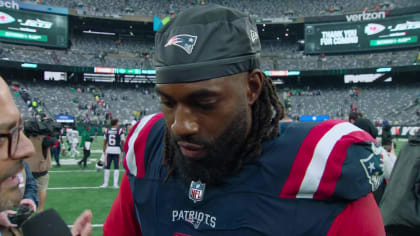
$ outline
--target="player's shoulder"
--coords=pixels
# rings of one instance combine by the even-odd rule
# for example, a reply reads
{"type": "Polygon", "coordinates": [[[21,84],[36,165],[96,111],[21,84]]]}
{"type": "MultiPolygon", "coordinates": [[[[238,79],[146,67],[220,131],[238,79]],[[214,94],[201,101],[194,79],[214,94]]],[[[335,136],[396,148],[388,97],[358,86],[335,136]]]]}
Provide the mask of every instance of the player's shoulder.
{"type": "Polygon", "coordinates": [[[122,128],[118,128],[118,134],[120,135],[124,133],[124,129],[122,128]]]}
{"type": "Polygon", "coordinates": [[[283,135],[295,137],[289,140],[298,144],[297,153],[293,158],[289,175],[282,189],[281,197],[288,198],[303,198],[326,199],[333,198],[356,199],[367,194],[369,192],[375,190],[382,180],[383,168],[380,155],[377,150],[376,141],[366,132],[348,122],[337,120],[330,120],[318,123],[307,124],[303,122],[293,124],[283,125],[283,135]],[[302,134],[295,134],[299,132],[302,134]]]}
{"type": "Polygon", "coordinates": [[[146,116],[136,123],[128,133],[124,148],[126,153],[126,157],[123,164],[126,170],[131,174],[138,177],[144,177],[145,173],[146,165],[148,163],[153,159],[161,155],[154,155],[159,151],[161,146],[163,142],[163,137],[165,130],[165,124],[163,116],[163,112],[150,115],[146,116]]]}
{"type": "Polygon", "coordinates": [[[130,139],[137,139],[141,137],[148,136],[150,132],[151,131],[157,129],[163,129],[164,127],[163,117],[163,113],[157,113],[149,115],[148,115],[144,117],[140,120],[136,122],[136,123],[131,129],[128,134],[127,138],[130,139]]]}

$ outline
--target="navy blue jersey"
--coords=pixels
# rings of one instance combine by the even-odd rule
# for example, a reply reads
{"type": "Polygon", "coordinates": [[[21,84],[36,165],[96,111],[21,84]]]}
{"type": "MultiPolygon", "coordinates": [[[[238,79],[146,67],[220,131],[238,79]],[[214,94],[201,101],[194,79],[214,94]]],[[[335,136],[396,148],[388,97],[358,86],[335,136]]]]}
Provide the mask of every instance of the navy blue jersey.
{"type": "MultiPolygon", "coordinates": [[[[167,182],[162,183],[167,174],[167,167],[162,164],[162,154],[164,146],[165,123],[162,114],[147,116],[132,129],[126,144],[126,157],[123,164],[127,173],[134,214],[143,235],[151,236],[170,235],[218,236],[231,235],[251,236],[256,235],[327,235],[335,219],[350,202],[364,197],[377,187],[382,180],[382,164],[380,155],[374,153],[374,141],[370,135],[348,122],[331,120],[320,123],[285,123],[280,126],[280,135],[272,140],[263,143],[263,153],[257,161],[246,163],[238,174],[228,178],[222,186],[201,188],[200,184],[195,184],[192,193],[190,184],[178,177],[170,177],[167,182]]],[[[103,230],[112,225],[112,212],[103,230]]],[[[116,208],[123,208],[119,201],[116,208]]]]}
{"type": "Polygon", "coordinates": [[[120,154],[121,148],[121,144],[125,139],[124,133],[122,128],[110,128],[112,129],[107,129],[105,130],[104,139],[106,139],[107,143],[107,146],[106,153],[113,154],[120,154]]]}

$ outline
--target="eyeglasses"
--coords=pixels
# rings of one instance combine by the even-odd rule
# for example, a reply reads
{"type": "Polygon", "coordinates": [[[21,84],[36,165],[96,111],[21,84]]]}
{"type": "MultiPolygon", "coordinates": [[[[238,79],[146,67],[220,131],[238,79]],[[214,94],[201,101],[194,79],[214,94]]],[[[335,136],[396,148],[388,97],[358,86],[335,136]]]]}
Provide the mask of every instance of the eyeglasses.
{"type": "Polygon", "coordinates": [[[23,125],[21,121],[21,120],[18,121],[20,122],[7,133],[0,133],[0,150],[1,155],[0,159],[4,159],[2,157],[6,148],[7,148],[7,155],[8,155],[6,159],[10,158],[11,159],[15,159],[13,158],[17,150],[18,143],[20,138],[20,134],[23,129],[23,125]],[[6,141],[7,139],[7,143],[5,143],[6,141]]]}

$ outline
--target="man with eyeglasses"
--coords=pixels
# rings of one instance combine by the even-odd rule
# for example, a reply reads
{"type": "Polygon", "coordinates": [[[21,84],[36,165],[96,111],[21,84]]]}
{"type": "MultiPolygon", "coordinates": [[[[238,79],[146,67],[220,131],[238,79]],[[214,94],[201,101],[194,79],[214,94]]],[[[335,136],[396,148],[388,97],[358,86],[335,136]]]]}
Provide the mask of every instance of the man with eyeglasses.
{"type": "MultiPolygon", "coordinates": [[[[33,155],[35,151],[31,141],[23,134],[20,119],[20,114],[14,102],[7,85],[1,76],[0,78],[0,165],[0,235],[4,236],[9,235],[21,235],[19,230],[12,228],[7,216],[9,212],[21,202],[23,196],[24,188],[19,187],[22,183],[21,173],[24,173],[24,165],[23,160],[33,155]]],[[[92,216],[90,211],[85,211],[76,221],[72,230],[73,235],[87,236],[91,234],[92,228],[90,221],[92,216]]]]}

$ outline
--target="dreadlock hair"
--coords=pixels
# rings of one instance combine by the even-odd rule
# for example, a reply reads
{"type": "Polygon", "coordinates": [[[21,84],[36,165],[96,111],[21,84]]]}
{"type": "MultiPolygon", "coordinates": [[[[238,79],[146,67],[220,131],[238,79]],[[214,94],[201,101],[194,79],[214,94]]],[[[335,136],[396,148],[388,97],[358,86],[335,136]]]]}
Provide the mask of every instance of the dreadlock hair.
{"type": "MultiPolygon", "coordinates": [[[[279,135],[279,127],[278,127],[280,120],[284,118],[285,106],[279,99],[277,95],[275,85],[273,84],[271,79],[263,74],[263,80],[261,92],[258,98],[252,106],[252,123],[250,132],[240,153],[240,160],[237,165],[232,167],[233,173],[240,170],[244,162],[251,161],[258,159],[262,152],[262,144],[264,141],[272,139],[279,135]]],[[[174,156],[175,151],[170,143],[170,137],[169,130],[167,127],[164,139],[165,145],[163,152],[163,163],[168,166],[168,173],[164,181],[165,183],[170,176],[174,174],[175,169],[174,156]]]]}

